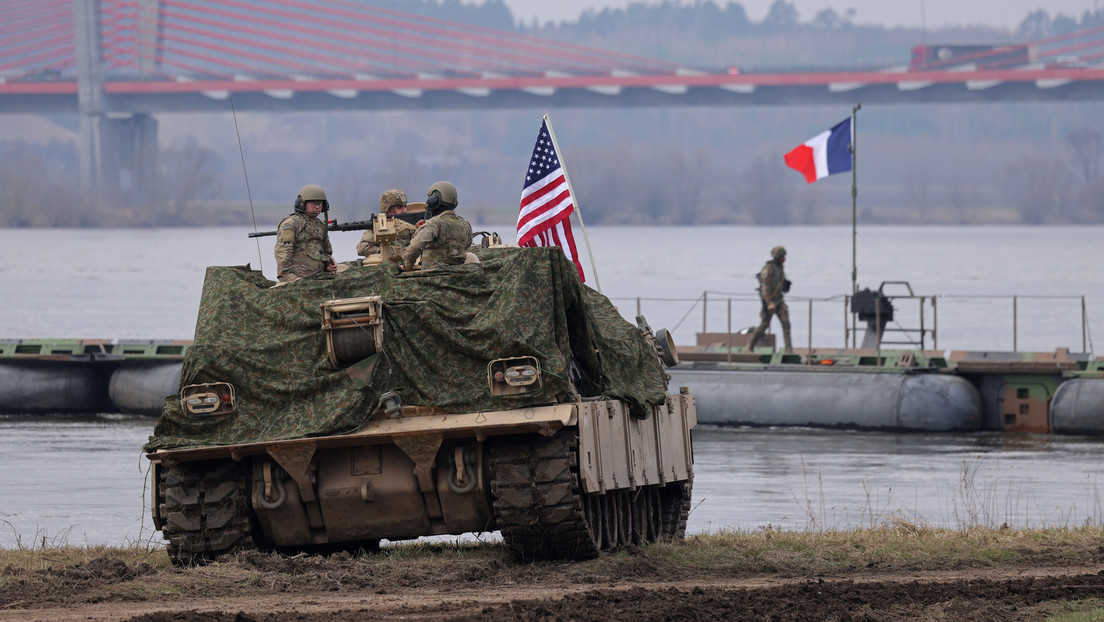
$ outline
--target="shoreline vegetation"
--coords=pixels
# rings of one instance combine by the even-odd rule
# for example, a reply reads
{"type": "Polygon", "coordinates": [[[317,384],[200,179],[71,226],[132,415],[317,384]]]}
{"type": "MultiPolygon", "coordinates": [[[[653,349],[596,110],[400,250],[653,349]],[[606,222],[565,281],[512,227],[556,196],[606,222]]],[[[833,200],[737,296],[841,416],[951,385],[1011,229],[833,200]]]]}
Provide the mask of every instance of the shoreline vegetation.
{"type": "MultiPolygon", "coordinates": [[[[132,207],[121,211],[95,210],[78,221],[62,218],[6,222],[0,217],[0,228],[20,229],[81,228],[171,228],[176,227],[255,226],[261,231],[274,229],[277,223],[291,211],[289,206],[269,204],[250,206],[232,202],[217,201],[192,204],[188,212],[170,220],[147,217],[143,208],[132,207]]],[[[971,225],[982,226],[1094,225],[1098,222],[1033,222],[1026,220],[1014,209],[999,207],[982,207],[966,209],[934,208],[922,212],[864,207],[855,216],[860,225],[921,226],[971,225]]],[[[682,222],[639,221],[620,223],[601,221],[591,223],[588,217],[585,222],[592,226],[654,226],[658,227],[715,225],[748,226],[848,226],[852,223],[851,209],[825,207],[801,221],[782,223],[759,223],[739,212],[705,222],[693,218],[682,222]]],[[[517,206],[477,205],[463,207],[464,215],[476,226],[513,224],[517,217],[517,206]]],[[[370,220],[375,212],[366,207],[352,208],[338,206],[331,210],[330,219],[342,223],[370,220]]]]}
{"type": "Polygon", "coordinates": [[[0,551],[0,618],[17,620],[122,619],[133,620],[274,620],[289,610],[299,613],[297,620],[351,620],[371,611],[375,619],[441,620],[492,619],[855,619],[1089,620],[1104,617],[1104,526],[1032,529],[976,527],[957,530],[932,529],[893,518],[879,527],[852,530],[789,532],[771,528],[690,535],[685,541],[640,547],[582,562],[518,562],[501,542],[397,543],[373,553],[341,552],[325,556],[254,551],[235,553],[203,566],[176,568],[155,540],[119,547],[53,545],[39,542],[0,551]]]}
{"type": "MultiPolygon", "coordinates": [[[[997,528],[938,529],[914,525],[900,518],[882,526],[856,529],[787,531],[768,526],[753,530],[722,529],[715,532],[687,535],[684,541],[629,548],[627,553],[616,553],[576,564],[614,571],[628,558],[643,556],[658,564],[723,566],[748,572],[828,574],[874,566],[903,570],[946,570],[975,566],[1067,564],[1076,565],[1104,564],[1104,525],[1015,529],[1004,526],[997,528]]],[[[175,568],[170,562],[156,533],[147,540],[120,546],[96,545],[79,546],[45,540],[24,544],[22,538],[14,548],[0,548],[0,586],[6,587],[13,575],[65,566],[85,564],[103,558],[175,572],[186,572],[189,568],[175,568]]],[[[513,559],[502,541],[459,540],[441,541],[396,542],[385,545],[377,552],[353,552],[336,555],[363,563],[388,565],[410,562],[486,561],[509,565],[530,565],[513,559]]],[[[310,558],[306,553],[285,554],[263,551],[250,551],[231,555],[201,567],[240,562],[257,556],[290,559],[310,558]]],[[[564,565],[561,561],[547,564],[564,565]]]]}

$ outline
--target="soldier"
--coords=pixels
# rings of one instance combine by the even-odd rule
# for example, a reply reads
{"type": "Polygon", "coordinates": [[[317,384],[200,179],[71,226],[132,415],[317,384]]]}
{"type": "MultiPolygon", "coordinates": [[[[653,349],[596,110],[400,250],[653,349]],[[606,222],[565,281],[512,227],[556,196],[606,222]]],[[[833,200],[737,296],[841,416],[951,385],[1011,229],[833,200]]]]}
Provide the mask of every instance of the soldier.
{"type": "Polygon", "coordinates": [[[279,282],[288,282],[325,271],[335,271],[337,267],[332,257],[332,248],[324,220],[319,220],[318,216],[323,212],[328,212],[329,206],[324,190],[316,185],[305,185],[299,191],[294,206],[295,212],[281,220],[277,229],[277,241],[274,249],[277,266],[277,274],[279,282]]]}
{"type": "MultiPolygon", "coordinates": [[[[383,193],[380,197],[380,212],[390,216],[407,213],[407,198],[403,190],[391,189],[383,193]]],[[[414,225],[400,219],[393,219],[396,230],[396,237],[395,241],[404,251],[409,244],[416,229],[414,225]]],[[[364,233],[357,247],[357,254],[364,257],[381,253],[380,246],[376,241],[373,229],[368,229],[364,233]]]]}
{"type": "Polygon", "coordinates": [[[777,315],[781,323],[783,334],[785,352],[792,352],[792,347],[788,309],[783,299],[783,293],[788,292],[790,282],[786,280],[783,267],[786,257],[786,249],[781,246],[776,246],[771,251],[771,260],[766,262],[758,276],[760,283],[759,289],[762,306],[760,314],[761,322],[754,332],[746,350],[752,351],[758,341],[769,327],[772,316],[777,315]]]}
{"type": "Polygon", "coordinates": [[[422,257],[422,269],[430,269],[447,265],[464,264],[472,239],[472,231],[470,223],[465,219],[455,214],[455,209],[458,204],[457,191],[454,185],[448,182],[440,181],[433,184],[427,192],[426,222],[418,228],[403,255],[404,270],[412,270],[418,257],[422,257]]]}

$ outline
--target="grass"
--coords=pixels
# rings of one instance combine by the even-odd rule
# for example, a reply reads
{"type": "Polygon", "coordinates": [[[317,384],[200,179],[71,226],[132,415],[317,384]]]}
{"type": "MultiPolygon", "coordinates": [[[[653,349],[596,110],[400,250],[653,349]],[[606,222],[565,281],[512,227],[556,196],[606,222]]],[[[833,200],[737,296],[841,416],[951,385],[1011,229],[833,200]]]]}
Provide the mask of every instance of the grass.
{"type": "Polygon", "coordinates": [[[1087,600],[1067,602],[1062,607],[1067,610],[1045,618],[1045,622],[1099,622],[1104,619],[1104,603],[1098,598],[1085,599],[1087,600]]]}
{"type": "MultiPolygon", "coordinates": [[[[231,555],[207,565],[185,568],[173,566],[162,549],[138,544],[122,547],[54,546],[0,550],[0,610],[47,606],[78,607],[88,603],[156,603],[159,608],[213,594],[264,607],[275,594],[317,595],[354,589],[367,594],[394,594],[445,586],[476,598],[480,590],[509,585],[598,588],[629,584],[655,590],[674,580],[703,582],[767,578],[807,580],[823,579],[900,581],[923,572],[973,570],[973,576],[1011,576],[1036,570],[1099,567],[1104,529],[1097,527],[1023,530],[978,528],[967,530],[933,529],[904,524],[843,531],[732,530],[691,536],[680,542],[634,547],[584,562],[515,562],[503,542],[452,541],[391,544],[376,553],[331,556],[283,555],[253,551],[231,555]]],[[[1053,597],[1024,609],[1025,619],[1070,622],[1104,619],[1104,602],[1080,592],[1053,597]]],[[[940,608],[956,604],[955,600],[934,602],[912,619],[943,620],[940,608]]]]}
{"type": "MultiPolygon", "coordinates": [[[[842,531],[781,531],[768,528],[752,531],[728,530],[690,536],[681,542],[633,549],[581,564],[591,572],[605,565],[620,566],[626,559],[643,556],[655,564],[700,567],[723,567],[750,573],[795,572],[815,574],[829,574],[871,567],[900,570],[947,569],[975,567],[1060,566],[1092,565],[1100,562],[1100,542],[1104,540],[1104,527],[1091,527],[1019,530],[980,528],[964,530],[931,529],[908,524],[894,526],[842,531]]],[[[0,567],[30,571],[77,565],[104,558],[122,561],[128,565],[147,564],[155,568],[171,569],[166,553],[158,547],[135,545],[120,547],[59,545],[42,548],[0,549],[0,567]]],[[[512,566],[507,549],[501,542],[465,542],[401,543],[388,545],[379,552],[355,557],[361,562],[376,565],[401,565],[432,560],[447,563],[488,562],[512,566]]]]}
{"type": "Polygon", "coordinates": [[[845,531],[792,532],[767,529],[754,532],[722,531],[714,534],[691,536],[682,551],[670,554],[686,557],[685,561],[691,564],[706,560],[710,563],[736,565],[754,573],[774,569],[828,574],[867,567],[902,570],[949,569],[970,567],[1040,565],[1087,565],[1099,562],[1098,548],[1104,529],[1097,527],[1027,530],[977,528],[968,530],[930,529],[907,524],[845,531]]]}
{"type": "MultiPolygon", "coordinates": [[[[86,563],[103,558],[118,560],[130,565],[143,563],[168,566],[168,559],[161,545],[160,534],[152,532],[149,539],[124,546],[76,546],[68,544],[69,530],[50,537],[44,530],[39,530],[32,538],[25,538],[20,533],[15,533],[15,546],[10,549],[0,548],[0,571],[7,568],[29,571],[34,571],[86,563]]],[[[8,521],[1,521],[7,528],[15,530],[14,526],[8,521]]],[[[3,584],[4,575],[0,575],[0,585],[3,584]]]]}
{"type": "Polygon", "coordinates": [[[155,566],[169,566],[168,558],[163,549],[134,545],[122,547],[106,546],[93,546],[81,547],[62,544],[53,546],[30,548],[0,549],[0,570],[7,568],[34,571],[81,564],[104,558],[121,561],[129,565],[145,563],[155,566]]]}

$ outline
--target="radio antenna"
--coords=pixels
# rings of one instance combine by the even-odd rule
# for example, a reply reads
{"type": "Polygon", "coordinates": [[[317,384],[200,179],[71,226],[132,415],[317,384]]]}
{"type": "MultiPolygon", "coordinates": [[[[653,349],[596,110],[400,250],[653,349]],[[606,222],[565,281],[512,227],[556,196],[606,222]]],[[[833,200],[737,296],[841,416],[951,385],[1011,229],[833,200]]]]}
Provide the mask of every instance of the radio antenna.
{"type": "MultiPolygon", "coordinates": [[[[233,100],[232,93],[229,98],[231,104],[233,120],[242,163],[243,171],[252,220],[254,227],[254,234],[258,231],[248,178],[242,145],[236,117],[236,111],[233,100]]],[[[259,269],[263,274],[263,266],[262,255],[259,243],[259,238],[256,239],[258,258],[258,265],[259,269]]]]}

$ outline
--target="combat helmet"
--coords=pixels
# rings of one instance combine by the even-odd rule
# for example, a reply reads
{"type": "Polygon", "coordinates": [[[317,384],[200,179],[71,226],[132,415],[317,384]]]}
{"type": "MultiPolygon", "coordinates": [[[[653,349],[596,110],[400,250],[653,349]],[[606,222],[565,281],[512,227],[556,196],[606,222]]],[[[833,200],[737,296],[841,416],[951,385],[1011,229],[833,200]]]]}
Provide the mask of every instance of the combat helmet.
{"type": "Polygon", "coordinates": [[[781,246],[777,246],[772,248],[770,252],[772,259],[778,259],[786,255],[786,249],[781,246]]]}
{"type": "Polygon", "coordinates": [[[381,194],[379,203],[380,203],[380,213],[386,213],[392,208],[404,207],[407,203],[407,196],[403,191],[396,189],[390,189],[381,194]]]}
{"type": "Polygon", "coordinates": [[[427,207],[431,208],[448,209],[454,209],[458,204],[457,190],[453,184],[445,181],[438,181],[431,186],[427,192],[427,207]]]}
{"type": "Polygon", "coordinates": [[[320,186],[312,184],[304,185],[299,191],[294,206],[295,211],[303,213],[307,201],[323,201],[323,211],[329,211],[329,203],[325,192],[320,186]]]}

